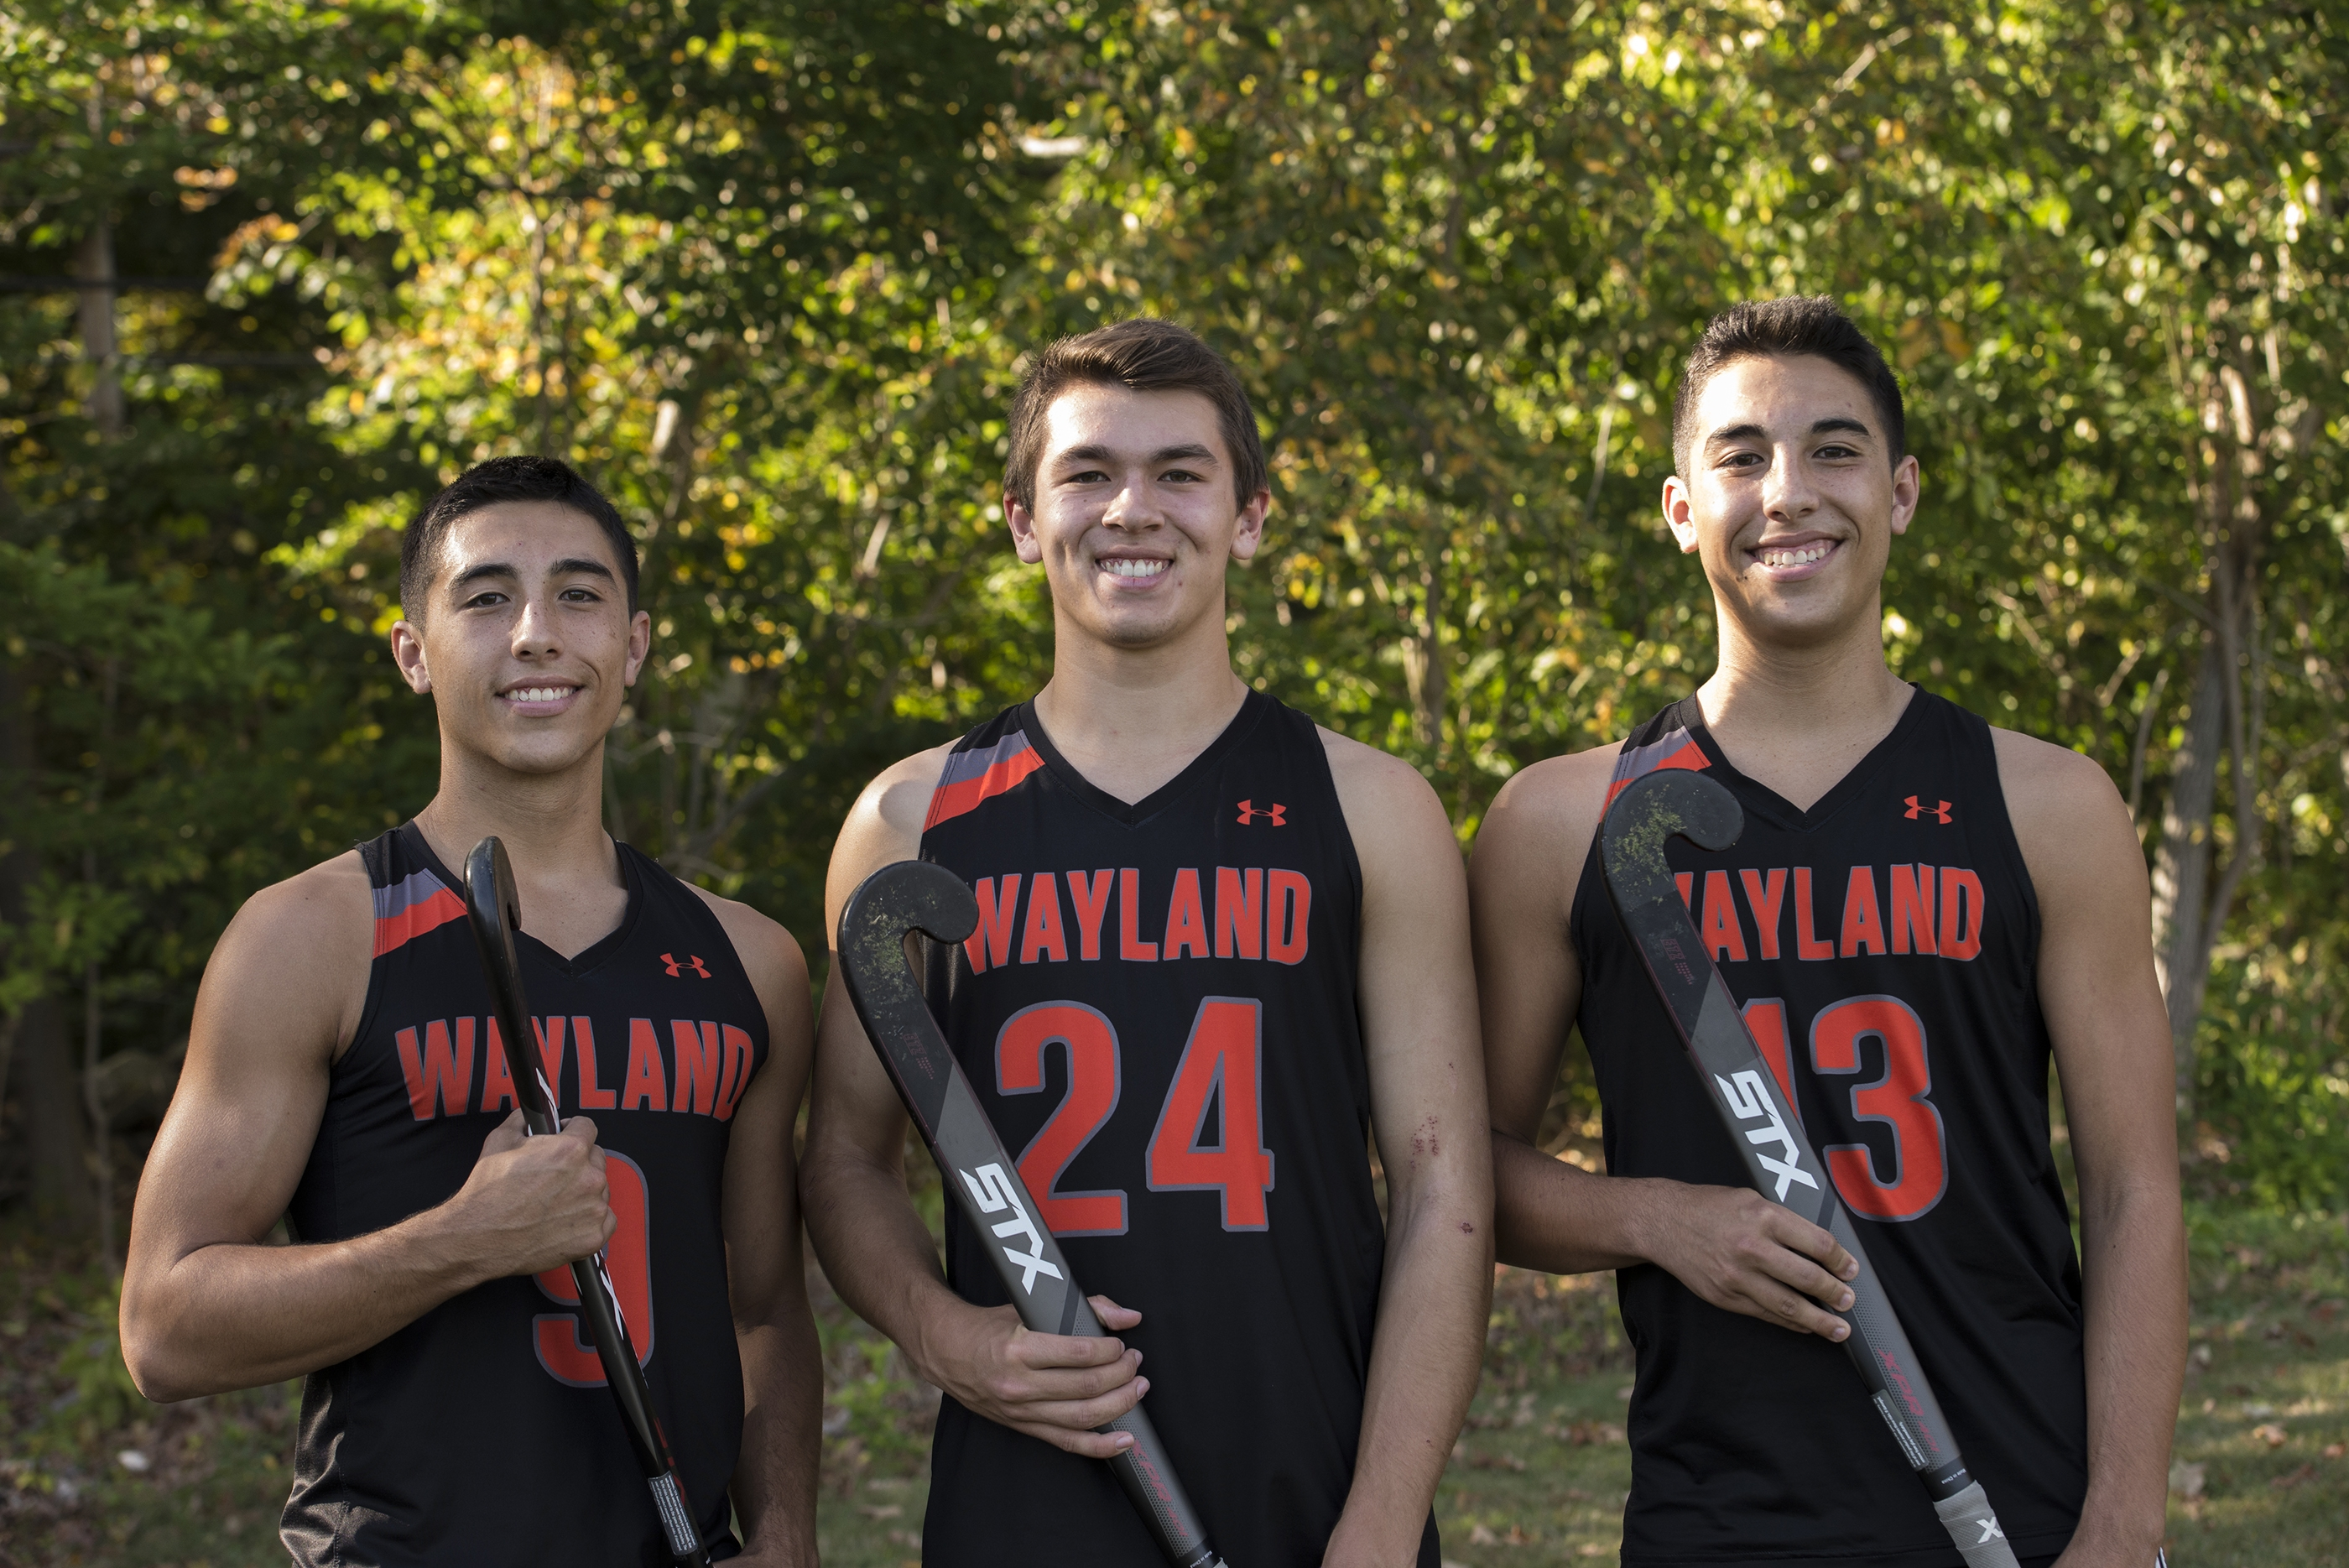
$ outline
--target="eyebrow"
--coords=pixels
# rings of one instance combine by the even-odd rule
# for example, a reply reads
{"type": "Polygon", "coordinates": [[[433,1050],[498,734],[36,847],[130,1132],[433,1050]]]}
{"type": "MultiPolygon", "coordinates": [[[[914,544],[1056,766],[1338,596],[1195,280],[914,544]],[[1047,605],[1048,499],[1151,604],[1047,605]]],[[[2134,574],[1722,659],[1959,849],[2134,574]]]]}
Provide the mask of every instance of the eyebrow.
{"type": "MultiPolygon", "coordinates": [[[[485,561],[453,576],[449,585],[451,594],[460,593],[474,582],[492,579],[518,579],[521,574],[511,563],[485,561]]],[[[568,557],[556,560],[549,568],[549,576],[585,575],[598,577],[608,583],[616,584],[616,574],[604,563],[587,557],[568,557]]]]}
{"type": "MultiPolygon", "coordinates": [[[[1215,462],[1216,455],[1208,446],[1195,442],[1188,442],[1160,448],[1151,452],[1148,461],[1151,465],[1177,461],[1215,462]]],[[[1061,466],[1078,462],[1101,462],[1116,461],[1118,454],[1107,446],[1095,443],[1072,447],[1056,456],[1055,466],[1061,466]]]]}
{"type": "MultiPolygon", "coordinates": [[[[1707,436],[1705,444],[1709,448],[1739,441],[1766,437],[1767,431],[1760,424],[1750,421],[1719,430],[1707,436]]],[[[1815,421],[1807,432],[1814,436],[1835,431],[1848,431],[1869,437],[1873,433],[1864,422],[1848,417],[1836,416],[1815,421]]]]}

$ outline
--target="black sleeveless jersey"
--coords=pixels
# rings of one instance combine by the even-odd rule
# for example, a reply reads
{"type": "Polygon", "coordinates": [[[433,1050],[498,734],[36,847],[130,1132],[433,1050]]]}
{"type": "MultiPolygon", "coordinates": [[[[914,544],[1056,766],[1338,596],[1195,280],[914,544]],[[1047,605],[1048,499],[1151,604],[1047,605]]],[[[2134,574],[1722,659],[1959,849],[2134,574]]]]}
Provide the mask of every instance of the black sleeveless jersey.
{"type": "MultiPolygon", "coordinates": [[[[1826,1166],[1943,1404],[1960,1447],[2022,1556],[2061,1551],[2076,1523],[2087,1480],[2081,1279],[2048,1135],[2049,1038],[2035,990],[2039,909],[2005,806],[1989,727],[1979,716],[1919,691],[1890,734],[1807,813],[1735,771],[1706,732],[1693,696],[1668,709],[1625,742],[1613,788],[1658,767],[1702,768],[1733,792],[1745,814],[1740,842],[1717,855],[1674,838],[1666,850],[1702,937],[1826,1166]]],[[[1622,1558],[1626,1565],[1758,1565],[1800,1561],[1955,1568],[1960,1561],[1838,1345],[1709,1306],[1661,1267],[1622,1270],[1618,1294],[1639,1366],[1629,1425],[1634,1461],[1622,1558]]],[[[1570,929],[1585,977],[1579,1023],[1596,1070],[1610,1174],[1742,1186],[1744,1169],[1609,904],[1595,841],[1574,900],[1570,929]]]]}
{"type": "MultiPolygon", "coordinates": [[[[1385,1242],[1365,1156],[1371,1092],[1355,1002],[1361,877],[1319,733],[1308,717],[1253,692],[1226,731],[1174,780],[1133,805],[1095,788],[1061,757],[1025,703],[976,729],[951,752],[932,797],[921,852],[974,886],[981,923],[968,943],[930,949],[928,992],[945,1033],[1084,1289],[1143,1312],[1143,1324],[1121,1337],[1144,1352],[1148,1409],[1218,1549],[1247,1568],[1314,1568],[1342,1509],[1353,1471],[1385,1242]]],[[[1070,1563],[1098,1568],[1154,1568],[1164,1560],[1106,1467],[975,1416],[948,1397],[938,1417],[924,1552],[928,1568],[1070,1563]]],[[[1008,1300],[983,1248],[947,1208],[947,1267],[956,1290],[982,1306],[1008,1300]]],[[[1419,1561],[1438,1563],[1432,1519],[1419,1561]]]]}
{"type": "MultiPolygon", "coordinates": [[[[625,843],[616,847],[629,898],[619,929],[567,961],[525,932],[516,939],[539,1054],[564,1117],[585,1112],[596,1123],[618,1226],[607,1247],[609,1269],[697,1520],[730,1557],[728,1490],[740,1437],[742,1394],[720,1222],[721,1178],[734,1109],[769,1052],[764,1011],[717,918],[693,891],[625,843]]],[[[367,1350],[305,1378],[293,1491],[282,1530],[297,1564],[668,1563],[652,1504],[564,1269],[492,1281],[452,1298],[367,1350]]],[[[512,1081],[455,875],[439,862],[412,822],[361,846],[376,902],[374,958],[362,1023],[333,1071],[324,1117],[288,1217],[299,1242],[326,1242],[375,1231],[448,1199],[463,1185],[489,1133],[515,1107],[512,1081]]]]}

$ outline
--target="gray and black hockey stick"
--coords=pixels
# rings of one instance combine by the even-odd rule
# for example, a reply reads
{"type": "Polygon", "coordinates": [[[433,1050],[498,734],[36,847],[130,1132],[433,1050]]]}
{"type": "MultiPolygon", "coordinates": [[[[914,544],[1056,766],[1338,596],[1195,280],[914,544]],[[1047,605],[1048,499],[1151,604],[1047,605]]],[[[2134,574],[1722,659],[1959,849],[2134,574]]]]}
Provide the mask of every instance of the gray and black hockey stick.
{"type": "MultiPolygon", "coordinates": [[[[960,942],[978,927],[978,907],[970,888],[934,863],[902,860],[874,872],[851,894],[841,917],[837,948],[846,988],[863,1026],[940,1168],[947,1190],[976,1235],[993,1238],[989,1257],[1024,1324],[1037,1332],[1088,1338],[1104,1334],[1023,1181],[930,1012],[907,961],[904,940],[916,929],[943,942],[960,942]]],[[[1144,1410],[1139,1406],[1098,1430],[1129,1434],[1133,1445],[1107,1462],[1174,1568],[1224,1568],[1144,1410]]]]}
{"type": "MultiPolygon", "coordinates": [[[[464,897],[495,1011],[495,1020],[527,1130],[531,1136],[553,1136],[560,1131],[552,1092],[533,1047],[534,1035],[512,939],[521,929],[517,892],[506,854],[498,836],[484,837],[467,857],[464,897]]],[[[707,1565],[711,1563],[678,1481],[673,1457],[652,1409],[649,1386],[629,1340],[602,1251],[570,1264],[580,1308],[653,1499],[667,1547],[678,1564],[707,1565]]]]}
{"type": "Polygon", "coordinates": [[[2015,1568],[2016,1561],[1981,1484],[1969,1475],[1935,1395],[1842,1203],[1723,983],[1682,901],[1663,849],[1676,835],[1711,850],[1727,849],[1743,833],[1743,810],[1722,784],[1692,770],[1652,772],[1626,785],[1606,813],[1599,838],[1609,894],[1693,1060],[1756,1190],[1827,1231],[1858,1263],[1844,1348],[1909,1466],[1918,1473],[1941,1521],[1969,1568],[2015,1568]]]}

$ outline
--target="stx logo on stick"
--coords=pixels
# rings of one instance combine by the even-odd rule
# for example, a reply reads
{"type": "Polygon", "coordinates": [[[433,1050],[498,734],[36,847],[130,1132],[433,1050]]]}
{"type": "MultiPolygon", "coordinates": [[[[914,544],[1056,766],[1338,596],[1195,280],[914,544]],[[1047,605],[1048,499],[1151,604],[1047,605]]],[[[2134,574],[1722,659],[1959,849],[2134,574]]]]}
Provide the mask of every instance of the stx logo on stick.
{"type": "Polygon", "coordinates": [[[1767,1118],[1765,1127],[1745,1130],[1748,1141],[1759,1149],[1775,1144],[1783,1150],[1783,1159],[1761,1155],[1761,1164],[1776,1177],[1776,1199],[1784,1204],[1791,1184],[1799,1183],[1816,1191],[1819,1183],[1799,1166],[1799,1147],[1778,1114],[1758,1071],[1740,1070],[1728,1079],[1714,1075],[1727,1106],[1738,1119],[1767,1118]]]}
{"type": "Polygon", "coordinates": [[[1258,818],[1268,819],[1272,826],[1285,826],[1285,805],[1277,803],[1268,808],[1253,808],[1251,799],[1242,799],[1237,804],[1237,824],[1244,826],[1250,825],[1258,818]]]}
{"type": "Polygon", "coordinates": [[[999,1241],[1024,1236],[1029,1251],[1023,1253],[1008,1245],[1003,1250],[1008,1259],[1022,1270],[1022,1291],[1032,1295],[1034,1279],[1040,1272],[1056,1279],[1063,1278],[1060,1268],[1041,1257],[1041,1237],[1033,1220],[1015,1195],[1001,1166],[991,1163],[979,1168],[976,1176],[968,1171],[957,1171],[981,1211],[991,1214],[1009,1210],[1013,1217],[990,1228],[999,1241]]]}

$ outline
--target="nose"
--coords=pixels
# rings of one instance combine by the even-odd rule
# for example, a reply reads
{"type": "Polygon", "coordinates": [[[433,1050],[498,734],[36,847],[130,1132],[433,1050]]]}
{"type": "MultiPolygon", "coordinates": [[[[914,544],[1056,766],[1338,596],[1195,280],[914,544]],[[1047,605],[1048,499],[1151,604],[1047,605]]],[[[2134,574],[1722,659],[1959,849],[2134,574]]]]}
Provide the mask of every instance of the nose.
{"type": "Polygon", "coordinates": [[[1103,525],[1125,529],[1146,527],[1156,520],[1149,500],[1148,487],[1136,475],[1129,474],[1122,477],[1117,488],[1108,498],[1100,516],[1103,525]]]}
{"type": "Polygon", "coordinates": [[[1792,522],[1805,519],[1817,509],[1819,503],[1816,491],[1797,451],[1783,447],[1773,453],[1773,459],[1764,483],[1762,498],[1766,516],[1775,520],[1792,522]]]}
{"type": "Polygon", "coordinates": [[[533,595],[523,598],[514,624],[511,647],[515,657],[525,659],[542,659],[558,652],[551,604],[540,596],[533,595]]]}

